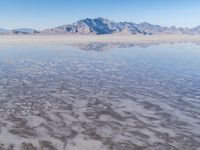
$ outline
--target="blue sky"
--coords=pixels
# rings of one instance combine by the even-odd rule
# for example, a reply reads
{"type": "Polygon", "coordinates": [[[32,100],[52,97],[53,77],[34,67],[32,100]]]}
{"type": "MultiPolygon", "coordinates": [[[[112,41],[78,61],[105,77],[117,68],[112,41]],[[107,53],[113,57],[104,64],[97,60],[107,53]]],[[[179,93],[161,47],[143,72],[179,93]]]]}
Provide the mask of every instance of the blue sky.
{"type": "Polygon", "coordinates": [[[60,25],[71,23],[84,18],[94,18],[99,16],[108,18],[115,21],[130,21],[138,23],[145,21],[149,22],[153,24],[158,24],[166,26],[170,26],[175,25],[179,27],[194,27],[200,24],[200,0],[0,0],[0,28],[7,28],[9,29],[23,27],[28,27],[38,29],[43,29],[60,25]]]}

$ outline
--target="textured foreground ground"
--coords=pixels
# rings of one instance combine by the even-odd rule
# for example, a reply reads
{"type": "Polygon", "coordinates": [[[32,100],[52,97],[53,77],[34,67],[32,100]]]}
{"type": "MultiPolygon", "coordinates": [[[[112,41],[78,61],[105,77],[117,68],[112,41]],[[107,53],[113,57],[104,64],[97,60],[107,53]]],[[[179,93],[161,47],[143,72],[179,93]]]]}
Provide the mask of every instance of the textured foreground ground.
{"type": "Polygon", "coordinates": [[[107,51],[102,53],[81,51],[76,49],[68,50],[71,48],[25,47],[3,47],[0,51],[0,150],[199,150],[200,146],[200,71],[198,67],[200,64],[199,51],[194,52],[190,51],[189,55],[182,54],[181,48],[188,47],[192,45],[185,45],[180,48],[175,46],[173,48],[168,45],[167,50],[162,47],[157,47],[143,49],[137,48],[107,51]]]}

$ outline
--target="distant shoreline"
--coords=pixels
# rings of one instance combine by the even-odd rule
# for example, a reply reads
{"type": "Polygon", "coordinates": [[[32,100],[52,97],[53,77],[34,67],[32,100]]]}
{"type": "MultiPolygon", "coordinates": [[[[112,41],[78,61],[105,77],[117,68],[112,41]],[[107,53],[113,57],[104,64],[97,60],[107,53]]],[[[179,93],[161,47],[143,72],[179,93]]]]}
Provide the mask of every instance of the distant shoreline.
{"type": "Polygon", "coordinates": [[[174,42],[172,43],[181,42],[189,42],[200,43],[200,35],[88,35],[61,35],[47,36],[43,35],[43,36],[40,35],[36,36],[38,35],[32,36],[29,35],[25,36],[0,36],[0,45],[8,45],[13,44],[11,45],[20,44],[46,44],[50,45],[61,44],[71,44],[98,43],[125,43],[146,44],[157,43],[174,42]]]}

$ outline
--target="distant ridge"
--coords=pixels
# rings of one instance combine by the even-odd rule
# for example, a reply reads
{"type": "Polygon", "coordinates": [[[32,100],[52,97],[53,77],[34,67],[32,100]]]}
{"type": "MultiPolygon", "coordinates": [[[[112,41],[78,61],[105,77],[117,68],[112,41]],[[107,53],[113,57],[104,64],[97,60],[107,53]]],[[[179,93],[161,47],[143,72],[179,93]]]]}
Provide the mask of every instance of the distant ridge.
{"type": "Polygon", "coordinates": [[[0,34],[3,33],[10,32],[8,30],[0,28],[0,34]]]}
{"type": "Polygon", "coordinates": [[[137,23],[129,22],[115,22],[106,18],[99,17],[92,19],[88,18],[80,20],[72,24],[65,25],[41,31],[39,31],[32,29],[25,28],[19,29],[10,30],[0,29],[0,33],[1,35],[8,34],[16,35],[21,34],[27,35],[31,34],[46,35],[57,35],[61,34],[68,35],[94,35],[113,34],[121,34],[126,35],[139,34],[143,35],[162,34],[185,34],[196,35],[200,34],[200,26],[198,26],[194,28],[178,28],[174,26],[170,27],[166,27],[158,25],[154,25],[147,22],[143,22],[138,24],[137,23]]]}
{"type": "Polygon", "coordinates": [[[38,31],[33,29],[25,28],[21,28],[10,30],[8,30],[0,28],[0,35],[25,35],[32,34],[41,33],[38,31]]]}
{"type": "Polygon", "coordinates": [[[40,32],[34,29],[26,28],[19,28],[17,29],[12,30],[13,33],[18,32],[16,33],[23,34],[31,34],[38,33],[40,32]]]}

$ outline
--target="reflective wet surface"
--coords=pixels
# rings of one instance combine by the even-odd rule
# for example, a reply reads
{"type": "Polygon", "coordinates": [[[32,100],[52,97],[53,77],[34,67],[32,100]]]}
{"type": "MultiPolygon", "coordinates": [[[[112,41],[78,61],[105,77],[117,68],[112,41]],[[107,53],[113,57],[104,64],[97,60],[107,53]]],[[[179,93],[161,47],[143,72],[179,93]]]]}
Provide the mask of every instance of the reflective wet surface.
{"type": "Polygon", "coordinates": [[[87,49],[83,49],[84,45],[79,45],[75,47],[58,45],[56,46],[35,45],[17,46],[2,46],[0,49],[0,150],[68,150],[180,150],[200,150],[200,46],[193,44],[163,44],[144,46],[131,45],[127,46],[109,46],[110,49],[102,49],[103,45],[96,43],[91,46],[85,45],[87,49]],[[100,50],[95,48],[100,46],[100,50]]]}

